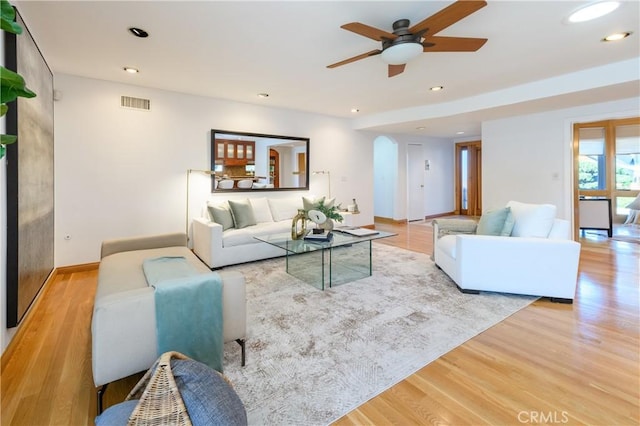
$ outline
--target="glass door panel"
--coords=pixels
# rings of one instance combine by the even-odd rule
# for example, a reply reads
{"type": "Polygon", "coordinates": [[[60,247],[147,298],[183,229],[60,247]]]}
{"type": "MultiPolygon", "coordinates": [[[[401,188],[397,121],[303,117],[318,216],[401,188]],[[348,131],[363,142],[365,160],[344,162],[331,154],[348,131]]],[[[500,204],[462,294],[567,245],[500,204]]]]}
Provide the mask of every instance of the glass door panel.
{"type": "Polygon", "coordinates": [[[627,206],[635,199],[640,191],[640,125],[620,125],[615,127],[615,197],[614,214],[625,218],[629,213],[627,206]]]}
{"type": "Polygon", "coordinates": [[[606,190],[606,162],[605,139],[605,131],[604,127],[599,127],[595,128],[579,128],[579,189],[582,191],[602,191],[606,190]]]}

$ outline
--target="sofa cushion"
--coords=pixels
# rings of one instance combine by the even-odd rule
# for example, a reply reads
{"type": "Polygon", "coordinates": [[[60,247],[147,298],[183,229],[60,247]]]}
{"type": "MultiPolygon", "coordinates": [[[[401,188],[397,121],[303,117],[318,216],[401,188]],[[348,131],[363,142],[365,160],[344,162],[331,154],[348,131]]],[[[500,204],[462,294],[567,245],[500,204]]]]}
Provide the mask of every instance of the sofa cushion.
{"type": "Polygon", "coordinates": [[[292,219],[296,215],[298,210],[303,208],[302,201],[298,198],[293,198],[275,199],[269,198],[268,201],[273,219],[276,222],[284,220],[292,219]]]}
{"type": "Polygon", "coordinates": [[[231,209],[232,214],[235,227],[239,229],[247,227],[247,226],[256,225],[256,220],[253,212],[253,208],[248,198],[244,200],[228,200],[229,205],[231,209]]]}
{"type": "Polygon", "coordinates": [[[553,225],[556,214],[556,206],[549,204],[530,204],[513,201],[509,201],[507,205],[511,209],[515,222],[513,230],[511,235],[515,237],[532,237],[547,238],[553,225]]]}
{"type": "Polygon", "coordinates": [[[476,234],[483,235],[490,235],[497,236],[501,235],[510,211],[509,207],[498,209],[490,210],[483,213],[478,223],[476,230],[476,234]]]}
{"type": "Polygon", "coordinates": [[[271,234],[289,233],[291,229],[291,224],[288,220],[279,222],[263,223],[241,229],[231,229],[225,232],[223,236],[223,247],[230,247],[258,243],[260,242],[253,237],[271,234]]]}
{"type": "Polygon", "coordinates": [[[219,224],[223,227],[223,231],[234,227],[234,222],[231,210],[229,204],[225,202],[225,203],[213,205],[214,204],[209,204],[207,208],[209,212],[211,220],[219,224]]]}
{"type": "Polygon", "coordinates": [[[253,208],[254,215],[256,223],[273,222],[273,218],[271,212],[267,199],[268,198],[263,197],[261,198],[251,198],[250,202],[253,208]]]}

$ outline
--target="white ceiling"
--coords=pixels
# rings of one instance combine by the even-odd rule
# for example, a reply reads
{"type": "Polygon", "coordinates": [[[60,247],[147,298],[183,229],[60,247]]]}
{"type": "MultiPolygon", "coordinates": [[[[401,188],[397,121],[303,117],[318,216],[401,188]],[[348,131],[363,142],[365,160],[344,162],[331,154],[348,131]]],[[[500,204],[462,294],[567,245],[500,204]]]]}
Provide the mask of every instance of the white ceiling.
{"type": "Polygon", "coordinates": [[[489,38],[481,50],[471,53],[424,53],[408,64],[404,73],[390,79],[379,55],[330,70],[326,65],[381,47],[379,43],[340,28],[342,24],[358,21],[390,32],[393,21],[406,17],[414,24],[449,5],[452,1],[157,1],[14,1],[54,73],[64,73],[204,96],[352,118],[356,128],[444,137],[460,137],[456,132],[479,136],[481,120],[640,96],[640,1],[626,1],[609,16],[578,24],[564,23],[570,12],[589,2],[577,1],[489,1],[486,7],[444,30],[437,35],[489,38]],[[620,42],[602,43],[602,37],[617,31],[633,31],[632,36],[620,42]],[[135,38],[127,30],[134,25],[151,33],[147,39],[135,38]],[[123,71],[124,66],[137,67],[141,72],[133,76],[123,71]],[[430,86],[444,85],[444,91],[430,92],[430,86]],[[271,95],[266,99],[256,97],[262,91],[271,95]],[[349,111],[354,107],[360,110],[357,116],[349,111]],[[545,86],[533,82],[548,80],[545,86]]]}

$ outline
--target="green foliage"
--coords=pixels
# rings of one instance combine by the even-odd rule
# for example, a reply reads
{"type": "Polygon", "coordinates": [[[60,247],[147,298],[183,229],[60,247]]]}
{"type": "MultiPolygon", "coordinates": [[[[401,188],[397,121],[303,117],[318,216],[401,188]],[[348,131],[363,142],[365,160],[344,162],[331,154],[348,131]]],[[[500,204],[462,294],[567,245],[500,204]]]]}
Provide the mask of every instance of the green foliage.
{"type": "MultiPolygon", "coordinates": [[[[23,77],[16,73],[3,67],[0,67],[0,116],[4,116],[8,112],[8,107],[7,103],[15,100],[19,97],[32,98],[36,96],[34,92],[27,88],[23,77]]],[[[4,31],[16,34],[22,34],[22,27],[15,22],[15,10],[8,0],[0,0],[0,28],[4,31]]],[[[13,143],[18,139],[15,135],[3,135],[0,135],[0,159],[4,157],[6,149],[5,145],[13,143]]]]}
{"type": "Polygon", "coordinates": [[[22,28],[15,21],[15,11],[12,5],[6,0],[1,0],[0,9],[0,28],[4,31],[9,32],[15,34],[22,34],[22,28]]]}
{"type": "Polygon", "coordinates": [[[342,223],[344,217],[339,213],[340,209],[340,205],[334,206],[329,207],[324,204],[324,198],[317,205],[316,209],[324,214],[328,219],[332,219],[342,223]]]}

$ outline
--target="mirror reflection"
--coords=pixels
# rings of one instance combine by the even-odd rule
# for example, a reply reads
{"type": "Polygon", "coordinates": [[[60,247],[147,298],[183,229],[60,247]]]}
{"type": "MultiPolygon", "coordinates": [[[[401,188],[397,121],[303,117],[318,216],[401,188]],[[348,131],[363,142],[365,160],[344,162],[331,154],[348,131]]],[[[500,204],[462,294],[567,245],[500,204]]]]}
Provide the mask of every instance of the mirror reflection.
{"type": "Polygon", "coordinates": [[[211,130],[211,168],[214,172],[213,178],[213,192],[226,191],[251,191],[258,190],[267,191],[308,189],[309,139],[297,137],[217,130],[211,130]]]}

